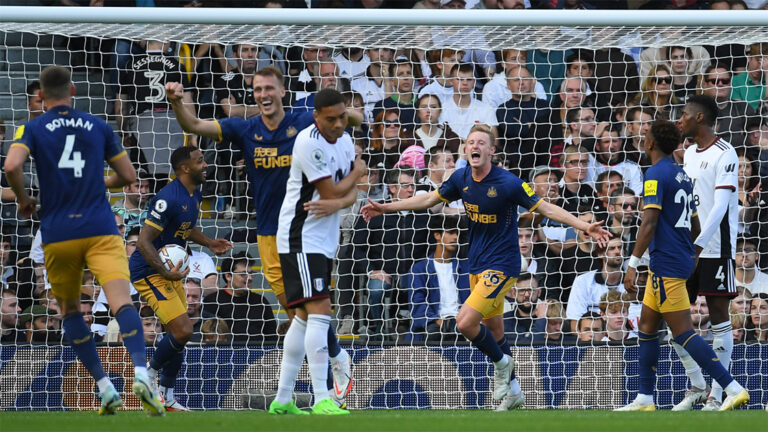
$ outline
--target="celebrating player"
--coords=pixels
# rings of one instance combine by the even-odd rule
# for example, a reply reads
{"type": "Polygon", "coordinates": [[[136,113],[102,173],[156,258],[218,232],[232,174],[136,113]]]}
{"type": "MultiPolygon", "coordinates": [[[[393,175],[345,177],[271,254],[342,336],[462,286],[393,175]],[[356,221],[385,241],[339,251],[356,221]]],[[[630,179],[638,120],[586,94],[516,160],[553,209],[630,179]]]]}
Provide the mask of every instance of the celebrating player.
{"type": "Polygon", "coordinates": [[[457,326],[462,334],[491,359],[495,367],[493,398],[502,401],[497,410],[513,409],[524,405],[525,399],[514,373],[515,366],[509,345],[505,338],[502,318],[505,294],[515,284],[521,265],[517,227],[518,206],[540,213],[546,217],[572,226],[587,233],[603,246],[611,235],[600,227],[601,222],[589,223],[580,220],[559,207],[542,200],[529,185],[514,175],[492,164],[491,159],[495,151],[496,135],[490,127],[480,124],[472,127],[466,141],[465,150],[469,166],[458,170],[434,193],[418,195],[406,200],[383,204],[372,201],[361,210],[366,221],[387,212],[430,208],[442,200],[448,203],[462,199],[470,222],[470,248],[469,253],[471,294],[462,306],[457,317],[457,326]]]}
{"type": "MultiPolygon", "coordinates": [[[[228,139],[246,155],[251,155],[253,161],[246,164],[258,222],[257,233],[258,249],[264,275],[281,305],[292,320],[294,311],[287,303],[276,243],[279,211],[279,203],[283,202],[290,169],[294,143],[298,133],[314,123],[314,116],[310,113],[285,113],[282,102],[285,95],[282,72],[273,66],[267,66],[256,72],[253,79],[254,97],[262,115],[246,119],[231,117],[220,121],[207,121],[197,118],[193,112],[182,104],[183,88],[179,83],[166,84],[166,93],[179,123],[186,132],[209,137],[218,140],[228,139]]],[[[342,405],[352,386],[349,355],[340,347],[334,331],[329,327],[328,342],[330,361],[332,368],[333,382],[328,383],[328,388],[334,388],[334,398],[342,405]]],[[[362,121],[362,116],[348,109],[347,125],[359,125],[362,121]]]]}
{"type": "Polygon", "coordinates": [[[185,248],[188,239],[208,248],[219,256],[233,246],[225,239],[210,240],[196,225],[202,195],[198,187],[204,182],[207,165],[200,150],[190,145],[173,150],[170,161],[177,178],[161,189],[148,205],[149,212],[140,232],[136,249],[130,258],[129,264],[132,282],[145,301],[150,305],[165,328],[166,335],[158,345],[148,365],[148,374],[154,387],[160,371],[159,387],[166,411],[190,411],[174,398],[175,382],[183,360],[183,350],[194,330],[187,312],[186,294],[181,281],[190,270],[180,271],[181,263],[177,263],[171,270],[166,269],[157,251],[165,245],[176,244],[185,248]]]}
{"type": "Polygon", "coordinates": [[[84,266],[88,267],[102,286],[114,315],[119,324],[124,344],[134,364],[134,380],[132,389],[148,413],[161,416],[164,412],[160,398],[152,389],[146,367],[146,350],[141,319],[130,298],[129,273],[123,242],[118,233],[116,223],[105,195],[105,189],[125,186],[135,181],[136,173],[118,139],[109,126],[101,119],[73,108],[71,99],[75,92],[69,69],[51,65],[43,70],[40,77],[42,97],[48,109],[46,113],[28,123],[21,138],[11,146],[5,164],[8,181],[17,198],[19,211],[23,217],[30,217],[35,210],[36,200],[28,195],[24,185],[22,166],[30,154],[35,159],[41,196],[41,229],[48,279],[61,310],[62,320],[67,339],[80,360],[97,382],[102,402],[99,414],[113,414],[124,402],[103,370],[92,335],[80,311],[80,297],[84,266]],[[103,174],[105,159],[116,172],[105,180],[103,174]]]}
{"type": "Polygon", "coordinates": [[[637,397],[630,403],[616,411],[655,411],[653,396],[656,366],[659,352],[659,324],[662,319],[667,323],[677,344],[684,349],[725,389],[728,397],[720,410],[729,410],[749,402],[749,394],[733,378],[718,360],[712,348],[694,331],[690,314],[690,304],[685,282],[694,269],[696,252],[691,237],[699,234],[699,226],[691,181],[684,171],[673,162],[672,154],[680,141],[680,133],[673,123],[663,120],[656,120],[645,139],[645,154],[652,164],[645,174],[644,191],[644,211],[635,246],[625,277],[624,286],[628,292],[636,292],[635,282],[637,265],[650,244],[650,272],[644,296],[639,326],[639,365],[640,387],[637,397]]]}
{"type": "MultiPolygon", "coordinates": [[[[733,346],[732,328],[729,313],[730,300],[737,296],[734,275],[738,217],[738,196],[737,192],[739,160],[733,147],[723,139],[716,136],[713,129],[718,113],[717,103],[710,96],[698,95],[689,99],[683,110],[680,126],[683,137],[692,139],[695,144],[687,148],[684,155],[683,169],[693,181],[693,197],[698,208],[702,229],[694,243],[698,260],[698,267],[688,281],[688,289],[691,301],[698,295],[705,296],[710,315],[714,351],[725,369],[729,370],[733,346]]],[[[683,399],[673,410],[691,410],[697,403],[706,402],[704,410],[717,410],[721,407],[722,389],[716,382],[709,391],[700,369],[689,353],[677,344],[672,345],[681,359],[691,382],[691,388],[683,399]]]]}
{"type": "Polygon", "coordinates": [[[328,338],[323,336],[329,333],[331,309],[329,289],[333,258],[336,253],[340,231],[340,217],[338,210],[353,204],[357,196],[356,186],[358,178],[367,170],[360,159],[356,159],[352,139],[344,130],[347,124],[347,114],[342,95],[334,89],[322,89],[315,97],[313,115],[316,123],[299,133],[293,151],[293,160],[286,189],[286,195],[281,207],[277,237],[277,247],[286,290],[287,306],[296,308],[296,314],[286,334],[277,395],[269,409],[269,414],[306,414],[295,406],[292,396],[296,379],[306,352],[314,393],[313,414],[336,415],[350,413],[334,404],[330,398],[326,386],[329,355],[328,338]]]}

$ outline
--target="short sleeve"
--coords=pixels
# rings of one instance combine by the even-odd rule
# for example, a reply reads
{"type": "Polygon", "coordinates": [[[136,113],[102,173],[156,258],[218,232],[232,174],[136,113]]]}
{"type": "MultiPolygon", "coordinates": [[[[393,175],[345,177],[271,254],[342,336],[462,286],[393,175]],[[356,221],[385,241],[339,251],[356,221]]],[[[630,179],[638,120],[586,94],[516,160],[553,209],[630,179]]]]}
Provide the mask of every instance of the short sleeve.
{"type": "Polygon", "coordinates": [[[718,161],[717,167],[715,189],[730,189],[736,192],[737,188],[739,162],[735,151],[731,151],[729,150],[721,155],[718,161]]]}
{"type": "Polygon", "coordinates": [[[297,164],[309,183],[315,183],[325,178],[333,176],[329,166],[329,156],[321,147],[316,145],[310,134],[304,134],[297,138],[292,156],[293,164],[297,164]]]}
{"type": "Polygon", "coordinates": [[[237,148],[242,148],[242,141],[240,138],[243,132],[247,130],[248,126],[245,119],[238,117],[230,117],[218,121],[220,132],[220,141],[225,139],[231,141],[239,147],[237,148]]]}
{"type": "Polygon", "coordinates": [[[105,145],[105,158],[109,163],[121,157],[126,153],[119,138],[109,125],[104,125],[105,145]]]}
{"type": "Polygon", "coordinates": [[[662,180],[660,177],[660,171],[652,168],[647,170],[645,180],[643,184],[643,201],[644,205],[643,209],[647,209],[652,208],[661,210],[663,201],[663,187],[662,180]]]}
{"type": "Polygon", "coordinates": [[[162,232],[168,225],[173,218],[173,212],[172,203],[167,198],[165,194],[158,194],[149,202],[148,209],[148,213],[144,223],[145,224],[153,227],[162,232]]]}
{"type": "Polygon", "coordinates": [[[515,176],[508,181],[508,189],[510,193],[510,201],[524,208],[529,211],[534,211],[541,201],[541,199],[528,184],[515,176]]]}
{"type": "Polygon", "coordinates": [[[436,192],[440,199],[446,202],[452,202],[461,198],[461,191],[465,169],[467,168],[457,170],[450,176],[448,180],[444,181],[436,192]]]}
{"type": "Polygon", "coordinates": [[[14,135],[13,140],[11,147],[16,146],[20,146],[25,148],[31,153],[35,150],[34,141],[33,137],[26,125],[21,125],[16,131],[14,135]]]}

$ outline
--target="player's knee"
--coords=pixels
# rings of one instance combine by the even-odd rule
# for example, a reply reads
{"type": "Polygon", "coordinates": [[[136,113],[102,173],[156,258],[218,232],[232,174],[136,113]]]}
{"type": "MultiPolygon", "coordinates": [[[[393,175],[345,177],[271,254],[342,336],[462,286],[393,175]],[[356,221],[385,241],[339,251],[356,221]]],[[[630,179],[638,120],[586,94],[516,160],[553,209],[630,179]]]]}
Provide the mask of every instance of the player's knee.
{"type": "Polygon", "coordinates": [[[193,333],[193,327],[190,321],[187,320],[183,322],[174,323],[173,327],[170,329],[173,336],[177,341],[185,345],[191,337],[193,333]]]}
{"type": "Polygon", "coordinates": [[[477,327],[477,324],[465,316],[457,318],[457,328],[459,332],[465,335],[473,334],[476,327],[477,327]]]}

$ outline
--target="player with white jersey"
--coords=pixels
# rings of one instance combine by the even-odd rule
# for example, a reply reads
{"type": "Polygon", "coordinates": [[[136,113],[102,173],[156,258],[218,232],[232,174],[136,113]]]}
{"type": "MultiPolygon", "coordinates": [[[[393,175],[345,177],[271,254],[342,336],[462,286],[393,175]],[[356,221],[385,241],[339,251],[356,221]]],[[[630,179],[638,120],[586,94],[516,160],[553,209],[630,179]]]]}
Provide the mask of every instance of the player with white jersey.
{"type": "MultiPolygon", "coordinates": [[[[698,95],[689,99],[684,108],[680,122],[681,134],[695,143],[685,150],[683,168],[693,182],[693,197],[701,224],[701,232],[694,242],[699,263],[687,283],[691,302],[699,295],[705,296],[709,308],[714,350],[725,369],[729,369],[733,344],[732,329],[729,313],[729,303],[737,294],[734,275],[734,265],[738,220],[738,203],[737,186],[739,162],[735,150],[727,141],[715,135],[714,126],[718,112],[718,107],[714,99],[708,96],[698,95]]],[[[691,382],[691,388],[683,399],[673,410],[690,410],[698,403],[705,402],[704,410],[719,410],[722,398],[722,389],[715,381],[710,392],[699,367],[686,351],[677,344],[672,343],[686,368],[686,372],[691,382]]]]}
{"type": "Polygon", "coordinates": [[[363,162],[356,158],[352,139],[344,130],[347,124],[347,113],[342,95],[334,89],[322,89],[315,97],[314,124],[298,134],[294,146],[291,167],[284,200],[280,212],[277,234],[277,246],[285,288],[287,307],[296,307],[296,314],[286,334],[277,394],[269,409],[269,414],[308,414],[296,407],[292,398],[296,379],[306,353],[314,394],[313,414],[328,415],[350,414],[347,410],[338,407],[331,399],[326,385],[329,359],[327,334],[330,324],[331,307],[329,287],[333,258],[336,253],[340,231],[340,209],[352,205],[357,197],[356,184],[358,179],[366,170],[363,162]]]}

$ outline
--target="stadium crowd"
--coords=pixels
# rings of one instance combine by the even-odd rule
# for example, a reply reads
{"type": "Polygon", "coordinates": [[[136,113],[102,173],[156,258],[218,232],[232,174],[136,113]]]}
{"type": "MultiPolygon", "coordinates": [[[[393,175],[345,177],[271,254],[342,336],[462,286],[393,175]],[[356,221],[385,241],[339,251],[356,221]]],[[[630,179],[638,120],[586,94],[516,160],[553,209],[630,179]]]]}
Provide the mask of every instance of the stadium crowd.
{"type": "MultiPolygon", "coordinates": [[[[347,129],[369,170],[358,182],[358,201],[344,213],[334,290],[338,334],[379,341],[454,343],[462,339],[456,327],[456,314],[469,293],[469,276],[465,267],[466,214],[461,201],[438,205],[430,209],[383,215],[366,222],[358,213],[367,200],[394,201],[433,191],[457,169],[466,166],[462,141],[476,122],[492,126],[498,134],[494,163],[520,176],[541,197],[589,222],[602,221],[615,237],[602,249],[581,232],[521,210],[518,236],[524,271],[506,298],[504,322],[510,344],[592,343],[636,339],[642,292],[632,296],[623,289],[624,272],[640,226],[643,173],[649,165],[643,154],[643,140],[654,118],[677,121],[687,98],[699,93],[713,97],[720,110],[716,131],[736,148],[739,156],[739,221],[735,276],[739,294],[730,304],[735,341],[768,343],[768,194],[763,190],[768,178],[768,43],[743,45],[552,51],[507,49],[500,51],[440,49],[431,51],[393,48],[329,48],[324,46],[192,45],[152,41],[114,40],[102,49],[114,102],[111,118],[140,177],[113,200],[113,211],[129,257],[133,253],[151,196],[170,178],[169,153],[181,145],[201,147],[210,166],[203,192],[210,202],[212,223],[246,226],[228,235],[240,251],[218,262],[204,252],[194,250],[185,284],[188,315],[194,325],[193,343],[263,343],[286,331],[276,317],[279,304],[269,301],[254,284],[256,257],[245,252],[258,222],[245,178],[246,158],[228,142],[184,134],[165,98],[165,82],[183,83],[185,103],[192,105],[201,119],[250,118],[260,114],[258,95],[251,88],[255,70],[273,65],[285,76],[285,106],[294,111],[312,111],[315,92],[331,87],[345,94],[347,107],[364,115],[364,124],[347,129]],[[152,56],[162,56],[163,70],[146,69],[152,56]]],[[[59,307],[48,289],[37,220],[20,220],[4,182],[0,268],[2,287],[0,331],[2,343],[41,342],[62,343],[59,307]]],[[[521,8],[532,7],[564,8],[627,7],[630,2],[565,0],[424,0],[417,2],[389,0],[314,1],[312,7],[521,8]]],[[[98,283],[87,271],[83,280],[81,310],[99,341],[116,342],[120,336],[98,283]]],[[[765,7],[768,1],[646,1],[646,7],[733,9],[765,7]]],[[[217,1],[96,1],[58,0],[58,4],[98,5],[220,6],[217,1]]],[[[149,345],[163,333],[156,317],[133,290],[149,345]]],[[[701,297],[690,307],[697,333],[712,340],[706,304],[701,297]]],[[[27,86],[28,120],[44,112],[35,80],[27,86]]],[[[24,123],[4,125],[3,156],[24,123]]],[[[266,0],[265,7],[292,7],[296,1],[266,0]]],[[[36,189],[32,163],[26,169],[29,188],[36,189]]],[[[640,287],[648,276],[647,261],[639,267],[640,287]]],[[[674,156],[680,164],[686,141],[674,156]]]]}

